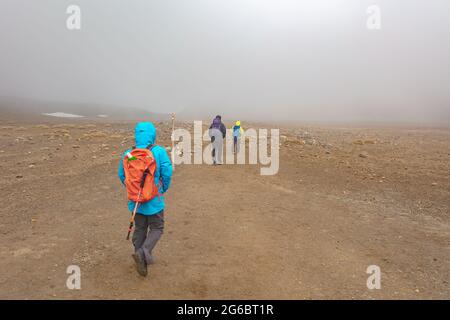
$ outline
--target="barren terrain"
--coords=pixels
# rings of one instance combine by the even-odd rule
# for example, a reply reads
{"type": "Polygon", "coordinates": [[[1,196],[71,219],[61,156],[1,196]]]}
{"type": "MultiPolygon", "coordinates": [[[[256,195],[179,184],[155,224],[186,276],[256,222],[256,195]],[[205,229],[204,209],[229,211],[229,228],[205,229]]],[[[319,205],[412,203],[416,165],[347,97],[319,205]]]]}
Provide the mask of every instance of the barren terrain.
{"type": "MultiPolygon", "coordinates": [[[[281,128],[280,169],[276,176],[260,176],[259,165],[183,165],[176,167],[171,188],[167,194],[166,223],[165,233],[156,249],[156,264],[150,267],[148,278],[138,277],[133,265],[131,243],[125,240],[129,216],[126,206],[126,194],[117,177],[117,167],[122,152],[133,144],[133,122],[73,120],[48,121],[41,119],[37,121],[0,121],[0,218],[0,298],[7,299],[207,299],[450,299],[450,128],[323,126],[291,126],[281,128]],[[79,264],[82,274],[82,290],[69,290],[66,286],[66,267],[79,264]],[[368,290],[366,267],[377,264],[382,270],[381,290],[368,290]]],[[[156,121],[159,145],[170,146],[170,124],[156,121]]]]}

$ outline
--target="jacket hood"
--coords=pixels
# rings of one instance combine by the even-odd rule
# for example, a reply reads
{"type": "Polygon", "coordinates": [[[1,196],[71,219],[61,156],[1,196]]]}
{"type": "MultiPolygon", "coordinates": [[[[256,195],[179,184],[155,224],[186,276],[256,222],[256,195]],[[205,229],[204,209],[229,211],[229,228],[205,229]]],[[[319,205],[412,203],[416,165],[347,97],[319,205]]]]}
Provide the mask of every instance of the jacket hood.
{"type": "Polygon", "coordinates": [[[152,123],[150,122],[140,122],[136,124],[135,131],[135,143],[136,147],[144,148],[155,143],[156,137],[156,129],[152,123]]]}

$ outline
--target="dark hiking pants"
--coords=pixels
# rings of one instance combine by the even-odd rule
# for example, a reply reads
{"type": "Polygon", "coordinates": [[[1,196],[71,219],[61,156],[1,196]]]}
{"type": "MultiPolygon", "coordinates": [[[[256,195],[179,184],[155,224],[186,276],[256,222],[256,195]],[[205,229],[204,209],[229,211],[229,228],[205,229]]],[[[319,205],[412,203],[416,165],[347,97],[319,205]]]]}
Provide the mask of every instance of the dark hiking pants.
{"type": "Polygon", "coordinates": [[[137,213],[135,217],[135,228],[132,239],[133,244],[136,252],[144,256],[147,264],[151,264],[153,261],[152,255],[152,251],[158,241],[163,233],[164,225],[164,209],[157,214],[149,215],[145,215],[137,213]]]}
{"type": "Polygon", "coordinates": [[[234,136],[233,139],[233,149],[234,153],[239,153],[240,149],[240,138],[238,136],[234,136]]]}

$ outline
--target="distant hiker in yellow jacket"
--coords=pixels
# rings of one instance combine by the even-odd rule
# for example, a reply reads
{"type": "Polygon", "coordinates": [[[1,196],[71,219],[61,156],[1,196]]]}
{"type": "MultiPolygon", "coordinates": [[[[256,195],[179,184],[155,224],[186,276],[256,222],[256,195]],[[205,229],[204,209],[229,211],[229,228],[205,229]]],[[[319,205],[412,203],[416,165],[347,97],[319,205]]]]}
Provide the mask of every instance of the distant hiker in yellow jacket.
{"type": "Polygon", "coordinates": [[[235,122],[235,124],[232,129],[233,133],[233,153],[235,154],[239,152],[240,148],[240,139],[243,132],[243,128],[241,127],[241,123],[239,120],[235,122]]]}

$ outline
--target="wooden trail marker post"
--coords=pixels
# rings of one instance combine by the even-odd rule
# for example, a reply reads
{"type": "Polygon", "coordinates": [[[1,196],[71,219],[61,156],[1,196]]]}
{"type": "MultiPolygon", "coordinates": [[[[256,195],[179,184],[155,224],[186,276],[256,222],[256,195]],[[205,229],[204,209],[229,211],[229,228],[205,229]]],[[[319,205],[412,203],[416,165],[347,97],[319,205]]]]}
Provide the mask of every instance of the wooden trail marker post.
{"type": "Polygon", "coordinates": [[[172,143],[171,156],[172,166],[173,170],[175,170],[175,166],[174,159],[175,155],[174,138],[175,119],[175,113],[173,113],[171,114],[172,124],[172,132],[171,139],[172,143]]]}

